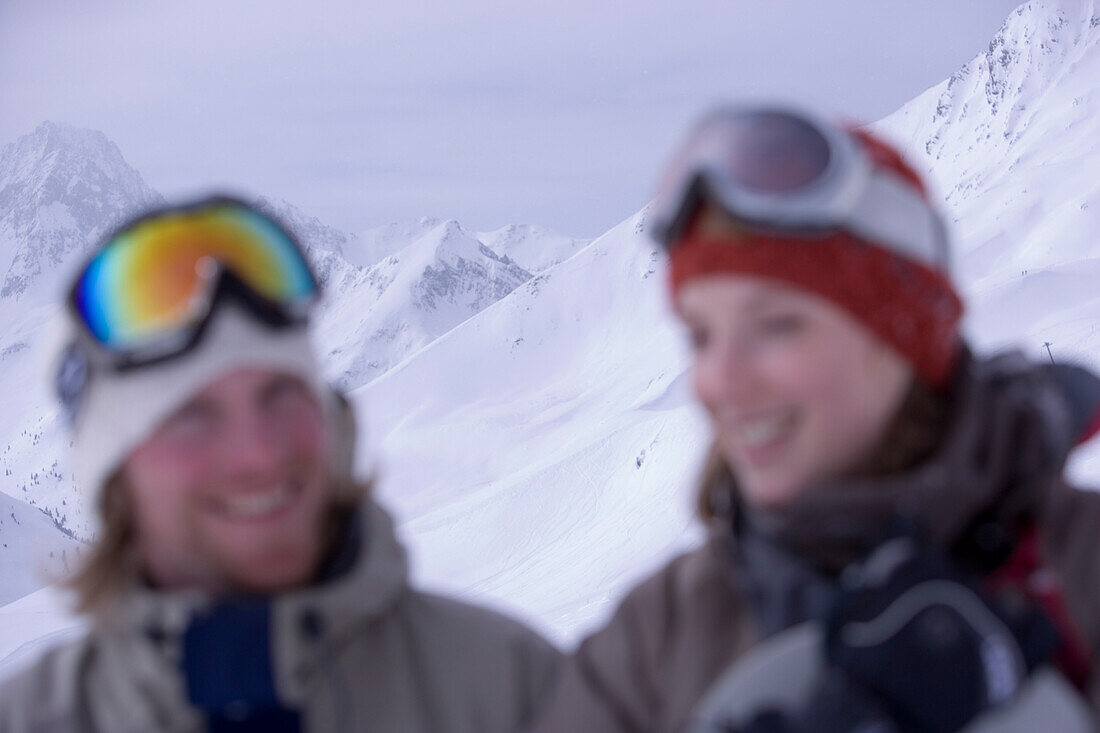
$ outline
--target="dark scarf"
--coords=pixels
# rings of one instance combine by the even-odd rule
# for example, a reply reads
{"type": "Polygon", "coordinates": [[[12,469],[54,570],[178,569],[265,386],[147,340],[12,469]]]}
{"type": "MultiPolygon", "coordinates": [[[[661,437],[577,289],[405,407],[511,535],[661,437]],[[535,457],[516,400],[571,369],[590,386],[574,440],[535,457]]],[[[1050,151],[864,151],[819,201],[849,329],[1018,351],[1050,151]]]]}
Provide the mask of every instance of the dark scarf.
{"type": "MultiPolygon", "coordinates": [[[[210,733],[296,733],[303,729],[300,711],[284,706],[277,694],[274,674],[271,605],[270,598],[225,598],[193,619],[184,634],[180,664],[191,704],[204,713],[210,733]]],[[[315,582],[319,584],[334,581],[351,570],[363,545],[363,529],[360,514],[341,506],[332,516],[334,537],[340,538],[330,545],[320,566],[315,582]]],[[[321,631],[315,624],[308,624],[301,629],[302,634],[315,634],[321,631]]]]}

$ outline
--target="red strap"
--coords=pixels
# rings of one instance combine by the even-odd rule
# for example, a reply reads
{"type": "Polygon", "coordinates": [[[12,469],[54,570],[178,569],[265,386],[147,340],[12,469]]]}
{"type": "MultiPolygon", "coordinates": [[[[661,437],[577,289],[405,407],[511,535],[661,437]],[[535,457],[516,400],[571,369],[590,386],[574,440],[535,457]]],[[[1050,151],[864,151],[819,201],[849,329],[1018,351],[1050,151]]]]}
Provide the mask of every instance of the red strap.
{"type": "Polygon", "coordinates": [[[1057,630],[1060,642],[1054,657],[1055,664],[1068,680],[1080,690],[1084,690],[1092,674],[1092,662],[1083,638],[1066,605],[1061,578],[1044,561],[1039,535],[1036,525],[1032,523],[1025,528],[1014,552],[1004,564],[986,578],[986,583],[993,591],[1008,588],[1021,590],[1044,610],[1057,630]]]}
{"type": "Polygon", "coordinates": [[[1100,432],[1100,409],[1097,409],[1091,421],[1084,432],[1079,438],[1076,445],[1081,445],[1089,440],[1100,432]]]}

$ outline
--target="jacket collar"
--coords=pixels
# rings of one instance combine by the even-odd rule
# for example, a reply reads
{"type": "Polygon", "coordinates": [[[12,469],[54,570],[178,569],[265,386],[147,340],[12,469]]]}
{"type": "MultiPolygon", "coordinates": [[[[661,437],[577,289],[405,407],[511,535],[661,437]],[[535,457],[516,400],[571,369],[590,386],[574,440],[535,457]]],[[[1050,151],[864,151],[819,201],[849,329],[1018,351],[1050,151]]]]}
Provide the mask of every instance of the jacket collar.
{"type": "MultiPolygon", "coordinates": [[[[396,538],[392,519],[382,508],[368,499],[360,508],[359,548],[346,571],[314,584],[273,596],[268,601],[279,628],[275,633],[287,633],[293,625],[301,626],[301,632],[310,635],[322,634],[333,642],[366,619],[383,614],[393,605],[407,586],[408,572],[406,554],[396,538]]],[[[112,636],[146,635],[158,643],[176,639],[184,632],[196,614],[208,612],[217,602],[208,595],[197,591],[160,591],[135,581],[117,602],[94,621],[98,629],[112,636]]]]}

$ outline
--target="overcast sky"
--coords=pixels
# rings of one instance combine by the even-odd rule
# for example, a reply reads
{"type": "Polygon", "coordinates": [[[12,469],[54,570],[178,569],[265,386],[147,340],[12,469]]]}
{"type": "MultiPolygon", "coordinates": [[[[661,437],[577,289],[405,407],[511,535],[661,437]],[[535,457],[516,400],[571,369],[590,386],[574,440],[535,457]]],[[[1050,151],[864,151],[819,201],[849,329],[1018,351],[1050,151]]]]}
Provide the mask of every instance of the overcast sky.
{"type": "Polygon", "coordinates": [[[510,223],[536,223],[575,236],[596,236],[639,209],[649,197],[661,161],[691,118],[716,101],[745,97],[805,100],[820,109],[866,120],[883,117],[982,52],[1018,0],[558,0],[552,3],[515,0],[336,2],[195,0],[168,3],[83,0],[0,0],[0,145],[11,141],[48,119],[104,131],[152,186],[169,197],[217,186],[285,199],[349,232],[426,215],[457,219],[469,229],[486,231],[510,223]]]}

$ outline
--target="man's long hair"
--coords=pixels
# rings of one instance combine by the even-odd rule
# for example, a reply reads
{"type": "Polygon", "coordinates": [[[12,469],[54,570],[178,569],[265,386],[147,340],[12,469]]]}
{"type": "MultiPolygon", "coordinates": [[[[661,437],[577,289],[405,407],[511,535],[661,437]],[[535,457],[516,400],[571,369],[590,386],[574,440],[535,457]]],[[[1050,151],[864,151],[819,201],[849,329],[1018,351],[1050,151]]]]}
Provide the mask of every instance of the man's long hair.
{"type": "MultiPolygon", "coordinates": [[[[140,580],[141,571],[137,548],[137,531],[134,508],[124,474],[120,470],[109,479],[101,493],[98,510],[102,525],[99,533],[84,555],[76,570],[63,584],[76,594],[76,610],[81,614],[99,615],[122,597],[128,587],[140,580]]],[[[370,493],[371,484],[332,479],[330,489],[331,500],[328,514],[323,525],[322,547],[328,549],[340,541],[349,516],[357,510],[370,493]]]]}

